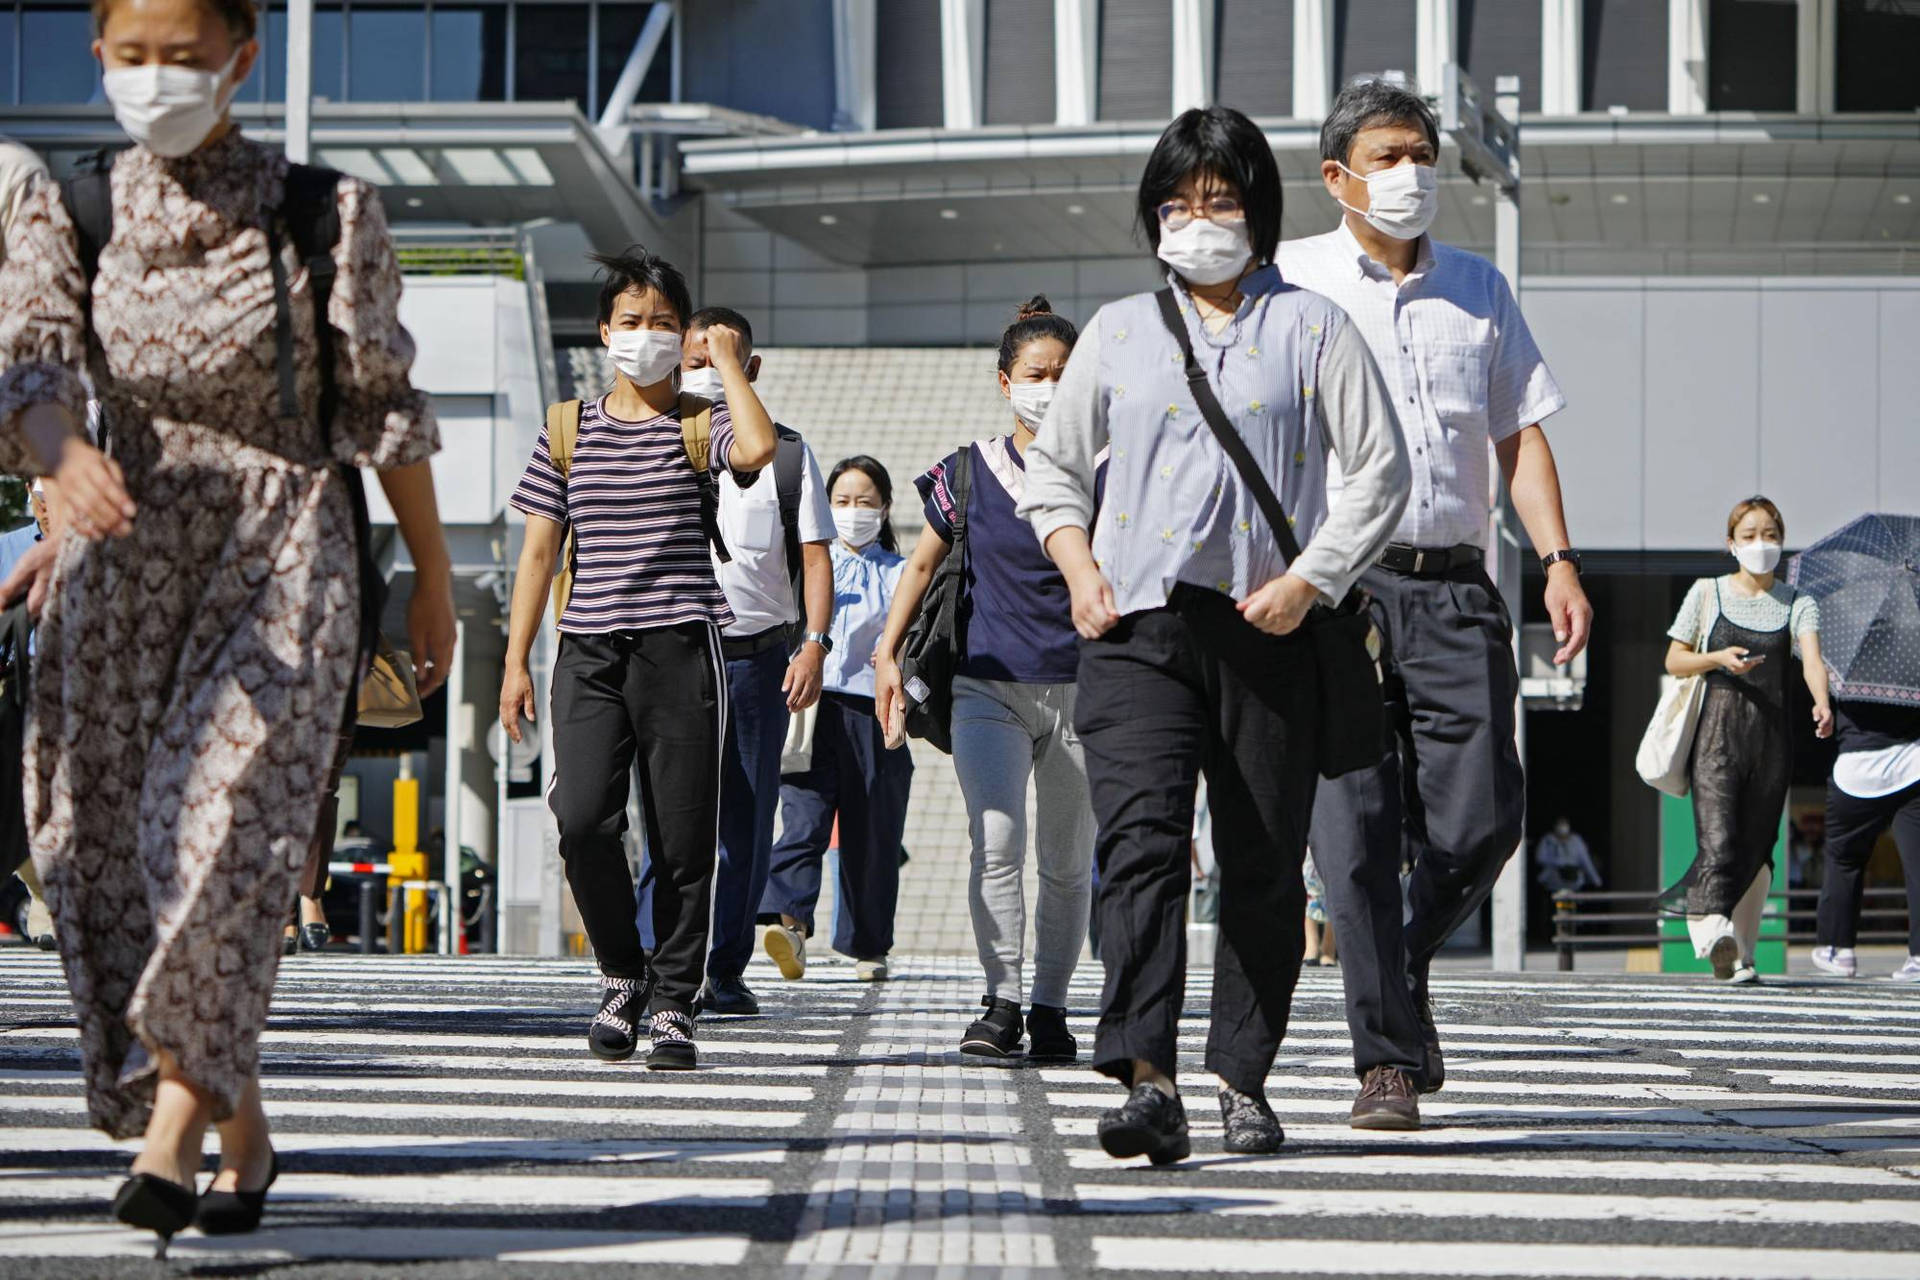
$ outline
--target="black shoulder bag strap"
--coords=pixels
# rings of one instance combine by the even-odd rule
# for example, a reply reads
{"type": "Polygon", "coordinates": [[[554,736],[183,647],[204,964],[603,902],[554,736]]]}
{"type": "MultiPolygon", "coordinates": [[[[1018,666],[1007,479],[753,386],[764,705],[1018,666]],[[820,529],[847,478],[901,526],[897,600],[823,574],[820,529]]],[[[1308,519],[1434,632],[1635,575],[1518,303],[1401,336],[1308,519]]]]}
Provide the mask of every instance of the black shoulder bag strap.
{"type": "MultiPolygon", "coordinates": [[[[113,153],[104,148],[80,157],[70,175],[59,183],[63,204],[75,229],[77,251],[85,282],[81,304],[84,325],[91,334],[92,285],[97,275],[101,251],[112,239],[114,222],[111,181],[113,153]]],[[[96,447],[107,452],[109,427],[105,414],[100,414],[96,447]]]]}
{"type": "MultiPolygon", "coordinates": [[[[1379,763],[1386,745],[1386,720],[1377,664],[1380,642],[1372,622],[1365,592],[1354,590],[1334,609],[1318,603],[1309,612],[1300,631],[1310,639],[1319,673],[1320,721],[1316,764],[1322,775],[1331,778],[1379,763]]],[[[1290,570],[1300,558],[1301,548],[1281,503],[1245,443],[1227,417],[1195,355],[1191,338],[1171,287],[1156,293],[1162,319],[1182,351],[1185,375],[1199,410],[1268,522],[1290,570]]]]}
{"type": "Polygon", "coordinates": [[[1211,387],[1207,373],[1198,362],[1186,324],[1172,288],[1164,288],[1156,296],[1163,321],[1179,345],[1184,361],[1185,377],[1203,418],[1232,463],[1270,526],[1289,568],[1300,558],[1301,548],[1283,507],[1238,431],[1232,426],[1211,387]]]}

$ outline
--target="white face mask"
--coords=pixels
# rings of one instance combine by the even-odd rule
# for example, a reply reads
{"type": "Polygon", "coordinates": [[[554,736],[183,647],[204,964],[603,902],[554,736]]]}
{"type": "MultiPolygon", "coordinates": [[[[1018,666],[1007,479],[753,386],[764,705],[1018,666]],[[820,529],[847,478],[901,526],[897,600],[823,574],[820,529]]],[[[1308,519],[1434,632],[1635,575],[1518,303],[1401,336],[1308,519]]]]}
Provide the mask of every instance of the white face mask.
{"type": "Polygon", "coordinates": [[[107,69],[102,76],[102,89],[114,109],[116,119],[127,134],[156,155],[169,158],[183,157],[200,147],[222,118],[237,86],[222,86],[238,60],[238,50],[218,72],[171,65],[144,65],[107,69]]]}
{"type": "Polygon", "coordinates": [[[608,351],[613,364],[637,386],[654,385],[666,379],[679,364],[682,357],[682,336],[677,332],[646,329],[642,330],[613,330],[609,332],[608,351]]]}
{"type": "Polygon", "coordinates": [[[1009,385],[1009,395],[1014,412],[1019,421],[1031,430],[1037,432],[1044,421],[1057,389],[1058,383],[1053,381],[1033,383],[1014,383],[1009,385]]]}
{"type": "Polygon", "coordinates": [[[841,539],[850,546],[859,549],[873,543],[879,535],[884,514],[876,508],[836,506],[832,509],[836,529],[841,539]]]}
{"type": "Polygon", "coordinates": [[[1245,222],[1218,224],[1210,219],[1196,218],[1177,231],[1161,231],[1157,256],[1190,284],[1205,286],[1217,285],[1237,278],[1243,273],[1252,255],[1245,222]]]}
{"type": "Polygon", "coordinates": [[[1341,165],[1344,172],[1368,185],[1369,209],[1360,210],[1340,202],[1344,208],[1359,214],[1382,233],[1401,240],[1417,239],[1429,229],[1437,214],[1437,175],[1434,166],[1417,164],[1400,164],[1364,177],[1341,165]]]}
{"type": "Polygon", "coordinates": [[[719,371],[711,366],[705,366],[695,369],[682,371],[681,384],[681,391],[711,400],[718,400],[724,395],[724,383],[719,371]]]}
{"type": "Polygon", "coordinates": [[[1744,570],[1761,577],[1772,572],[1781,558],[1782,548],[1778,542],[1758,541],[1736,545],[1730,545],[1729,549],[1744,570]]]}

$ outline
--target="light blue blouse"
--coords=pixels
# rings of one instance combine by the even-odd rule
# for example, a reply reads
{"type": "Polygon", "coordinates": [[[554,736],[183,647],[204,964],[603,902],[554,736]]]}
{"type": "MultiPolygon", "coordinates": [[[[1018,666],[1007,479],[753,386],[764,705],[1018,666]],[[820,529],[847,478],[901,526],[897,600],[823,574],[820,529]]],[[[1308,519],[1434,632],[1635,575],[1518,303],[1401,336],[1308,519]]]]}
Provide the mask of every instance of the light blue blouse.
{"type": "Polygon", "coordinates": [[[823,687],[825,691],[872,698],[876,694],[872,657],[885,625],[892,598],[905,564],[905,558],[882,547],[877,541],[858,553],[850,550],[837,538],[830,544],[835,590],[835,610],[830,633],[834,644],[823,665],[823,687]]]}

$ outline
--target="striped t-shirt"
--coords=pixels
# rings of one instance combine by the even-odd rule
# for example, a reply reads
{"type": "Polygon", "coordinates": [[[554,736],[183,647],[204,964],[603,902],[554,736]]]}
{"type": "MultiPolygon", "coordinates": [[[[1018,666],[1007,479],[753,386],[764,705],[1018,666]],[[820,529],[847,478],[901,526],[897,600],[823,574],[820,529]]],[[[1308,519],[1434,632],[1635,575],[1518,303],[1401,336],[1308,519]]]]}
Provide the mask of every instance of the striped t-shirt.
{"type": "MultiPolygon", "coordinates": [[[[576,568],[570,601],[557,627],[565,633],[594,634],[704,622],[725,627],[733,617],[717,581],[701,519],[699,480],[688,464],[677,411],[634,423],[609,415],[603,399],[584,402],[569,475],[563,477],[551,460],[547,431],[543,427],[530,463],[510,502],[517,511],[571,525],[576,539],[576,568]]],[[[734,437],[724,401],[712,409],[710,464],[716,472],[725,467],[734,437]]]]}

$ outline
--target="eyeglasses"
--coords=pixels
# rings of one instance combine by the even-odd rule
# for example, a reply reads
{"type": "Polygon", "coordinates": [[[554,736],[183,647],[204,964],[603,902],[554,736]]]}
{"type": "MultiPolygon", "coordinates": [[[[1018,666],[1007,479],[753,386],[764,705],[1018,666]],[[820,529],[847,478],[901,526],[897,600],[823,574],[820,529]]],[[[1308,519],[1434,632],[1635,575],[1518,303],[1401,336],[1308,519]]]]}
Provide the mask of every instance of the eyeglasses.
{"type": "Polygon", "coordinates": [[[1172,200],[1158,205],[1156,213],[1163,228],[1168,231],[1178,231],[1189,225],[1197,215],[1217,224],[1245,222],[1246,212],[1240,200],[1229,196],[1215,196],[1196,209],[1183,200],[1172,200]]]}

